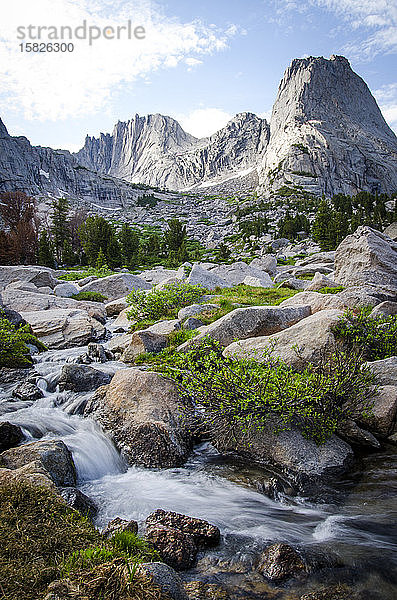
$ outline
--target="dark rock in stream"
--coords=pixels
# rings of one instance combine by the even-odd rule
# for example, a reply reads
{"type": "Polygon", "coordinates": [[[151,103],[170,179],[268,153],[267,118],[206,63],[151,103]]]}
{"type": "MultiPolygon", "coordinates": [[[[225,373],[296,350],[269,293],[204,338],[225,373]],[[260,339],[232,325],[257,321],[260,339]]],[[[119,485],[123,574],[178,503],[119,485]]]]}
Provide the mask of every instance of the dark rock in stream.
{"type": "Polygon", "coordinates": [[[199,581],[193,581],[185,584],[184,586],[190,600],[230,600],[230,596],[226,590],[220,586],[215,584],[210,584],[199,581]]]}
{"type": "Polygon", "coordinates": [[[262,554],[257,569],[265,577],[272,581],[277,582],[296,576],[306,571],[306,566],[300,555],[290,545],[282,543],[271,544],[262,554]]]}
{"type": "Polygon", "coordinates": [[[147,517],[146,521],[146,525],[148,529],[158,525],[177,529],[183,533],[192,536],[197,547],[201,549],[218,545],[220,541],[220,529],[204,520],[177,513],[170,511],[166,511],[159,509],[147,517]]]}
{"type": "Polygon", "coordinates": [[[64,498],[68,505],[93,521],[98,511],[98,508],[94,501],[81,491],[77,488],[73,487],[63,487],[59,489],[60,495],[64,498]]]}
{"type": "Polygon", "coordinates": [[[82,392],[93,391],[104,385],[109,384],[112,378],[112,375],[100,371],[91,367],[85,365],[67,364],[62,367],[61,373],[57,382],[60,391],[69,390],[75,392],[82,392]]]}
{"type": "Polygon", "coordinates": [[[16,368],[2,367],[0,370],[0,378],[1,384],[15,384],[24,381],[31,371],[31,368],[16,368]]]}
{"type": "Polygon", "coordinates": [[[173,600],[190,600],[184,589],[182,580],[176,572],[168,565],[160,562],[155,562],[153,563],[144,563],[139,567],[142,571],[151,575],[155,584],[166,594],[173,600]]]}
{"type": "Polygon", "coordinates": [[[13,390],[12,395],[14,397],[26,401],[34,401],[39,399],[44,396],[43,392],[38,386],[33,383],[27,381],[20,384],[13,390]]]}
{"type": "Polygon", "coordinates": [[[24,438],[21,428],[8,422],[0,422],[0,450],[3,451],[8,450],[18,445],[24,438]]]}
{"type": "Polygon", "coordinates": [[[194,537],[179,530],[174,528],[161,525],[154,525],[147,529],[146,538],[156,549],[165,563],[178,571],[190,569],[195,563],[198,552],[198,548],[194,540],[194,537]]]}

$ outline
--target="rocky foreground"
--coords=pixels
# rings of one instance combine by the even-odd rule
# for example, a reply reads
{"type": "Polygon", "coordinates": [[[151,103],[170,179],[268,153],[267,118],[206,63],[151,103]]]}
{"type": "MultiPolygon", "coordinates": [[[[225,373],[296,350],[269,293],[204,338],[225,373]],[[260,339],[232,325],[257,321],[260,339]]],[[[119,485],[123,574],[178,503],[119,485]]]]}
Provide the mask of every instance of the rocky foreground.
{"type": "MultiPolygon", "coordinates": [[[[109,435],[129,465],[161,469],[176,467],[185,464],[197,439],[195,406],[181,395],[177,385],[162,375],[134,363],[143,353],[157,354],[167,347],[175,331],[192,330],[198,333],[177,349],[183,354],[203,339],[213,338],[223,349],[224,356],[247,356],[259,361],[269,348],[285,363],[298,370],[307,362],[316,365],[324,353],[335,345],[334,326],[346,311],[368,306],[372,316],[397,315],[397,241],[368,227],[360,227],[355,233],[347,237],[334,252],[319,253],[296,260],[294,265],[280,267],[272,254],[258,257],[249,265],[241,261],[228,265],[207,263],[182,266],[178,271],[158,268],[135,275],[124,272],[100,279],[93,277],[75,283],[58,280],[60,273],[49,269],[28,266],[0,267],[1,304],[4,316],[16,324],[27,322],[35,336],[50,349],[56,350],[88,345],[88,350],[63,367],[57,379],[51,382],[52,388],[89,394],[84,406],[84,417],[95,419],[109,435]],[[176,319],[162,321],[131,333],[126,297],[132,289],[144,290],[161,289],[181,281],[202,286],[209,292],[200,302],[180,309],[176,319]],[[238,307],[206,326],[199,318],[219,310],[216,290],[242,284],[270,290],[281,285],[297,292],[278,306],[250,306],[238,307]],[[71,296],[82,291],[98,292],[107,297],[107,303],[74,300],[71,296]],[[116,358],[126,365],[113,373],[104,373],[95,369],[95,363],[105,363],[116,358]],[[323,294],[324,289],[333,289],[337,293],[323,294]]],[[[366,366],[376,375],[379,387],[371,414],[348,422],[321,446],[306,438],[295,428],[276,434],[270,424],[267,430],[248,432],[237,432],[234,438],[214,441],[222,454],[234,453],[251,463],[273,467],[280,476],[268,494],[275,494],[282,480],[295,493],[314,495],[350,470],[358,454],[397,441],[397,356],[369,362],[366,366]]],[[[0,485],[23,481],[46,488],[77,510],[95,517],[96,505],[77,488],[76,471],[72,454],[64,442],[57,440],[27,441],[23,430],[12,422],[12,413],[0,416],[0,485]]],[[[197,597],[189,586],[185,588],[175,571],[190,569],[195,563],[198,553],[220,543],[222,531],[204,521],[175,513],[158,510],[147,518],[142,530],[163,561],[144,565],[157,584],[174,599],[228,598],[208,589],[197,597]]],[[[278,582],[310,570],[307,559],[289,545],[279,543],[268,546],[256,570],[269,581],[278,582]]],[[[43,396],[34,367],[27,369],[2,369],[2,383],[14,399],[34,403],[43,396]]],[[[105,537],[117,531],[138,531],[138,523],[120,520],[109,524],[105,537]]],[[[76,591],[71,585],[61,597],[55,584],[46,599],[71,598],[76,591]]],[[[32,344],[30,350],[33,357],[40,350],[32,344]]]]}

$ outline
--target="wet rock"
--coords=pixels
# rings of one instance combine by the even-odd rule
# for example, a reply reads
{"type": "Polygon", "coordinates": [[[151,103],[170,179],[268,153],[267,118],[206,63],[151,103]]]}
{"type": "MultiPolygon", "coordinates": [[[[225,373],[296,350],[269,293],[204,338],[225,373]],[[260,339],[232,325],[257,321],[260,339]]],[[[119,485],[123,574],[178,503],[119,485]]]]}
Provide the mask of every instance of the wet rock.
{"type": "Polygon", "coordinates": [[[193,317],[188,317],[184,322],[182,326],[184,330],[195,330],[203,326],[204,326],[203,322],[200,320],[193,317]]]}
{"type": "Polygon", "coordinates": [[[376,448],[380,448],[381,445],[374,435],[373,435],[368,431],[359,427],[355,422],[350,419],[348,419],[340,424],[336,433],[344,440],[349,444],[363,447],[376,448]]]}
{"type": "Polygon", "coordinates": [[[272,349],[272,357],[279,358],[287,364],[296,368],[306,367],[307,362],[316,363],[327,349],[335,345],[335,338],[332,330],[343,314],[340,310],[323,310],[305,318],[290,327],[272,335],[250,338],[231,343],[224,351],[224,356],[231,356],[253,358],[259,361],[267,359],[269,350],[272,349]]]}
{"type": "MultiPolygon", "coordinates": [[[[33,461],[16,469],[0,468],[0,486],[14,481],[18,481],[22,480],[27,481],[34,485],[47,487],[48,488],[55,492],[58,491],[48,472],[39,461],[33,459],[33,461]]],[[[1,463],[1,455],[0,457],[0,465],[1,463]]]]}
{"type": "Polygon", "coordinates": [[[190,451],[193,437],[194,422],[191,406],[179,396],[178,389],[174,383],[156,373],[142,370],[138,368],[129,368],[117,371],[109,386],[100,388],[88,402],[84,412],[86,416],[91,415],[111,434],[118,448],[131,464],[137,464],[144,467],[164,468],[180,465],[185,461],[190,451]]]}
{"type": "Polygon", "coordinates": [[[178,574],[168,565],[160,562],[155,562],[153,563],[144,563],[138,568],[152,576],[153,582],[161,589],[164,594],[168,595],[171,600],[190,600],[184,589],[182,581],[178,574]]]}
{"type": "Polygon", "coordinates": [[[189,317],[193,317],[197,315],[205,313],[210,314],[215,312],[219,309],[219,305],[213,304],[194,304],[189,306],[181,308],[178,313],[178,318],[181,322],[189,317]]]}
{"type": "Polygon", "coordinates": [[[220,436],[212,441],[220,452],[234,452],[246,459],[269,466],[273,465],[290,478],[299,490],[310,491],[315,488],[317,484],[331,481],[336,477],[346,472],[353,464],[353,451],[348,444],[336,436],[333,436],[321,445],[317,445],[314,441],[306,439],[297,429],[293,429],[277,433],[277,419],[268,419],[263,430],[259,431],[256,427],[248,428],[245,432],[234,430],[234,440],[227,433],[227,427],[224,436],[220,436]]]}
{"type": "Polygon", "coordinates": [[[35,461],[46,470],[55,484],[64,487],[75,486],[76,482],[76,474],[75,467],[71,453],[63,441],[42,441],[34,442],[10,449],[4,452],[0,455],[1,462],[6,468],[13,469],[18,469],[23,466],[35,461]]]}
{"type": "Polygon", "coordinates": [[[346,237],[337,248],[335,256],[335,281],[342,285],[350,286],[355,285],[364,285],[372,287],[376,290],[392,294],[397,294],[397,243],[387,236],[378,231],[367,226],[360,226],[354,233],[346,237]]]}
{"type": "Polygon", "coordinates": [[[60,391],[69,390],[75,392],[82,392],[93,391],[99,388],[100,386],[109,384],[112,378],[112,376],[108,373],[104,373],[90,366],[74,364],[65,364],[62,368],[60,376],[57,382],[60,391]]]}
{"type": "Polygon", "coordinates": [[[177,513],[170,511],[166,511],[159,509],[147,517],[146,521],[146,525],[149,529],[153,526],[160,525],[180,530],[181,532],[192,536],[196,545],[201,549],[218,545],[220,541],[220,529],[204,520],[177,513]]]}
{"type": "Polygon", "coordinates": [[[98,508],[94,501],[81,491],[77,488],[73,487],[63,487],[59,489],[60,496],[61,495],[70,507],[78,511],[83,515],[88,517],[89,519],[94,520],[98,510],[98,508]]]}
{"type": "Polygon", "coordinates": [[[223,346],[227,346],[232,343],[234,339],[244,340],[248,338],[255,338],[258,336],[270,335],[288,328],[310,315],[310,308],[306,306],[291,308],[286,308],[259,306],[258,307],[238,308],[220,318],[204,328],[201,331],[196,337],[183,344],[180,348],[182,350],[196,344],[201,340],[208,336],[217,341],[223,346]]]}
{"type": "Polygon", "coordinates": [[[290,545],[282,543],[277,543],[270,546],[262,553],[257,570],[265,577],[272,581],[277,582],[296,576],[307,570],[304,562],[300,556],[290,545]]]}
{"type": "Polygon", "coordinates": [[[216,584],[210,584],[199,581],[193,581],[185,584],[184,585],[185,590],[188,595],[189,600],[231,600],[229,595],[225,589],[220,586],[216,584]]]}
{"type": "Polygon", "coordinates": [[[20,382],[24,382],[29,374],[31,369],[27,368],[16,368],[2,367],[0,370],[0,378],[1,384],[14,384],[20,382]]]}
{"type": "Polygon", "coordinates": [[[127,316],[130,310],[130,308],[129,308],[122,310],[115,320],[114,321],[111,326],[111,330],[114,331],[127,331],[131,328],[130,327],[133,322],[127,316]]]}
{"type": "Polygon", "coordinates": [[[147,528],[146,534],[146,538],[158,551],[163,561],[168,565],[178,571],[186,570],[192,567],[197,557],[198,549],[194,541],[193,536],[183,533],[177,529],[160,525],[154,525],[147,528]]]}
{"type": "Polygon", "coordinates": [[[91,342],[88,345],[87,353],[90,358],[93,362],[100,363],[104,363],[108,361],[108,360],[112,360],[113,356],[112,353],[101,344],[91,342]]]}
{"type": "Polygon", "coordinates": [[[107,524],[106,528],[102,532],[104,536],[108,538],[112,537],[115,533],[119,533],[124,531],[128,531],[137,535],[138,531],[138,523],[132,519],[128,521],[120,518],[121,517],[116,517],[107,524]]]}
{"type": "Polygon", "coordinates": [[[133,333],[131,337],[129,346],[124,351],[121,360],[126,363],[133,363],[136,357],[143,353],[152,353],[157,354],[167,347],[168,343],[168,337],[165,335],[147,330],[141,330],[133,333]]]}
{"type": "Polygon", "coordinates": [[[95,319],[90,317],[86,311],[77,309],[56,309],[54,310],[48,310],[28,312],[23,313],[23,316],[32,327],[34,333],[49,349],[62,349],[80,345],[84,345],[99,338],[105,334],[105,327],[95,319]]]}
{"type": "MultiPolygon", "coordinates": [[[[24,436],[20,427],[15,425],[8,422],[0,422],[0,450],[3,451],[8,450],[18,445],[24,438],[24,436]]],[[[1,457],[0,459],[0,465],[1,463],[1,457]]]]}
{"type": "Polygon", "coordinates": [[[34,401],[44,397],[43,391],[39,387],[33,383],[26,381],[17,386],[12,393],[13,397],[18,398],[25,401],[34,401]]]}
{"type": "Polygon", "coordinates": [[[122,353],[130,345],[131,341],[132,334],[125,333],[125,334],[114,335],[107,343],[108,349],[110,351],[113,353],[122,353]]]}

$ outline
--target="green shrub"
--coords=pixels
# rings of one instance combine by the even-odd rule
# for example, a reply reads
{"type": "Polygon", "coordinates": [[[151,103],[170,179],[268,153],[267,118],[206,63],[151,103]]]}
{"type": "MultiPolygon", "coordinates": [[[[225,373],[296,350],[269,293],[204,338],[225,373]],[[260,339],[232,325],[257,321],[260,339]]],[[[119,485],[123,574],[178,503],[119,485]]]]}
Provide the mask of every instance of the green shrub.
{"type": "Polygon", "coordinates": [[[107,302],[108,298],[102,294],[98,292],[88,291],[83,291],[73,295],[72,294],[72,298],[79,301],[85,301],[100,302],[102,303],[107,302]]]}
{"type": "Polygon", "coordinates": [[[129,319],[160,319],[161,317],[170,316],[172,310],[187,306],[199,300],[205,294],[207,290],[199,286],[191,285],[187,283],[181,282],[179,283],[166,285],[163,289],[153,290],[148,293],[140,290],[133,290],[127,297],[127,302],[131,305],[131,309],[127,314],[129,319]]]}
{"type": "Polygon", "coordinates": [[[28,324],[17,328],[4,317],[5,313],[0,308],[0,367],[17,367],[30,366],[32,362],[29,349],[27,344],[34,344],[41,352],[47,349],[31,332],[28,324]]]}
{"type": "Polygon", "coordinates": [[[68,281],[75,281],[83,279],[90,276],[95,276],[99,278],[103,278],[115,274],[115,272],[109,269],[106,265],[100,268],[88,267],[83,271],[72,271],[63,275],[59,276],[58,279],[68,281]]]}
{"type": "Polygon", "coordinates": [[[163,365],[159,370],[176,381],[183,395],[193,398],[201,409],[208,429],[212,436],[232,436],[234,428],[238,427],[243,432],[247,434],[252,427],[262,431],[271,416],[277,419],[277,432],[297,426],[306,438],[311,439],[320,444],[325,442],[336,430],[339,424],[345,419],[368,413],[372,405],[374,377],[362,364],[361,356],[355,352],[343,353],[336,348],[334,352],[324,356],[319,366],[315,368],[310,364],[301,372],[297,372],[281,361],[273,359],[271,352],[264,356],[264,363],[249,359],[225,358],[222,354],[223,348],[215,341],[208,338],[182,354],[175,354],[168,364],[163,365]]]}
{"type": "Polygon", "coordinates": [[[397,316],[388,316],[370,317],[370,308],[360,309],[356,315],[351,311],[347,311],[334,328],[335,335],[339,338],[350,348],[360,348],[365,358],[370,361],[382,359],[397,355],[397,316]]]}
{"type": "Polygon", "coordinates": [[[319,290],[320,293],[325,294],[336,294],[344,290],[345,288],[342,286],[338,286],[336,287],[325,287],[319,290]]]}

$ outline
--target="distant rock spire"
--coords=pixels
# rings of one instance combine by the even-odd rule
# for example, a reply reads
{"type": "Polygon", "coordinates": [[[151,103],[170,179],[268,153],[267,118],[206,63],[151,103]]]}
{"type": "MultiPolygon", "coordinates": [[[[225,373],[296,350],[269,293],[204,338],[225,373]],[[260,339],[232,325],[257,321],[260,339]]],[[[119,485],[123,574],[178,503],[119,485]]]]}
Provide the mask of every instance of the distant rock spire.
{"type": "Polygon", "coordinates": [[[9,137],[9,135],[6,127],[0,117],[0,138],[7,137],[9,137]]]}

